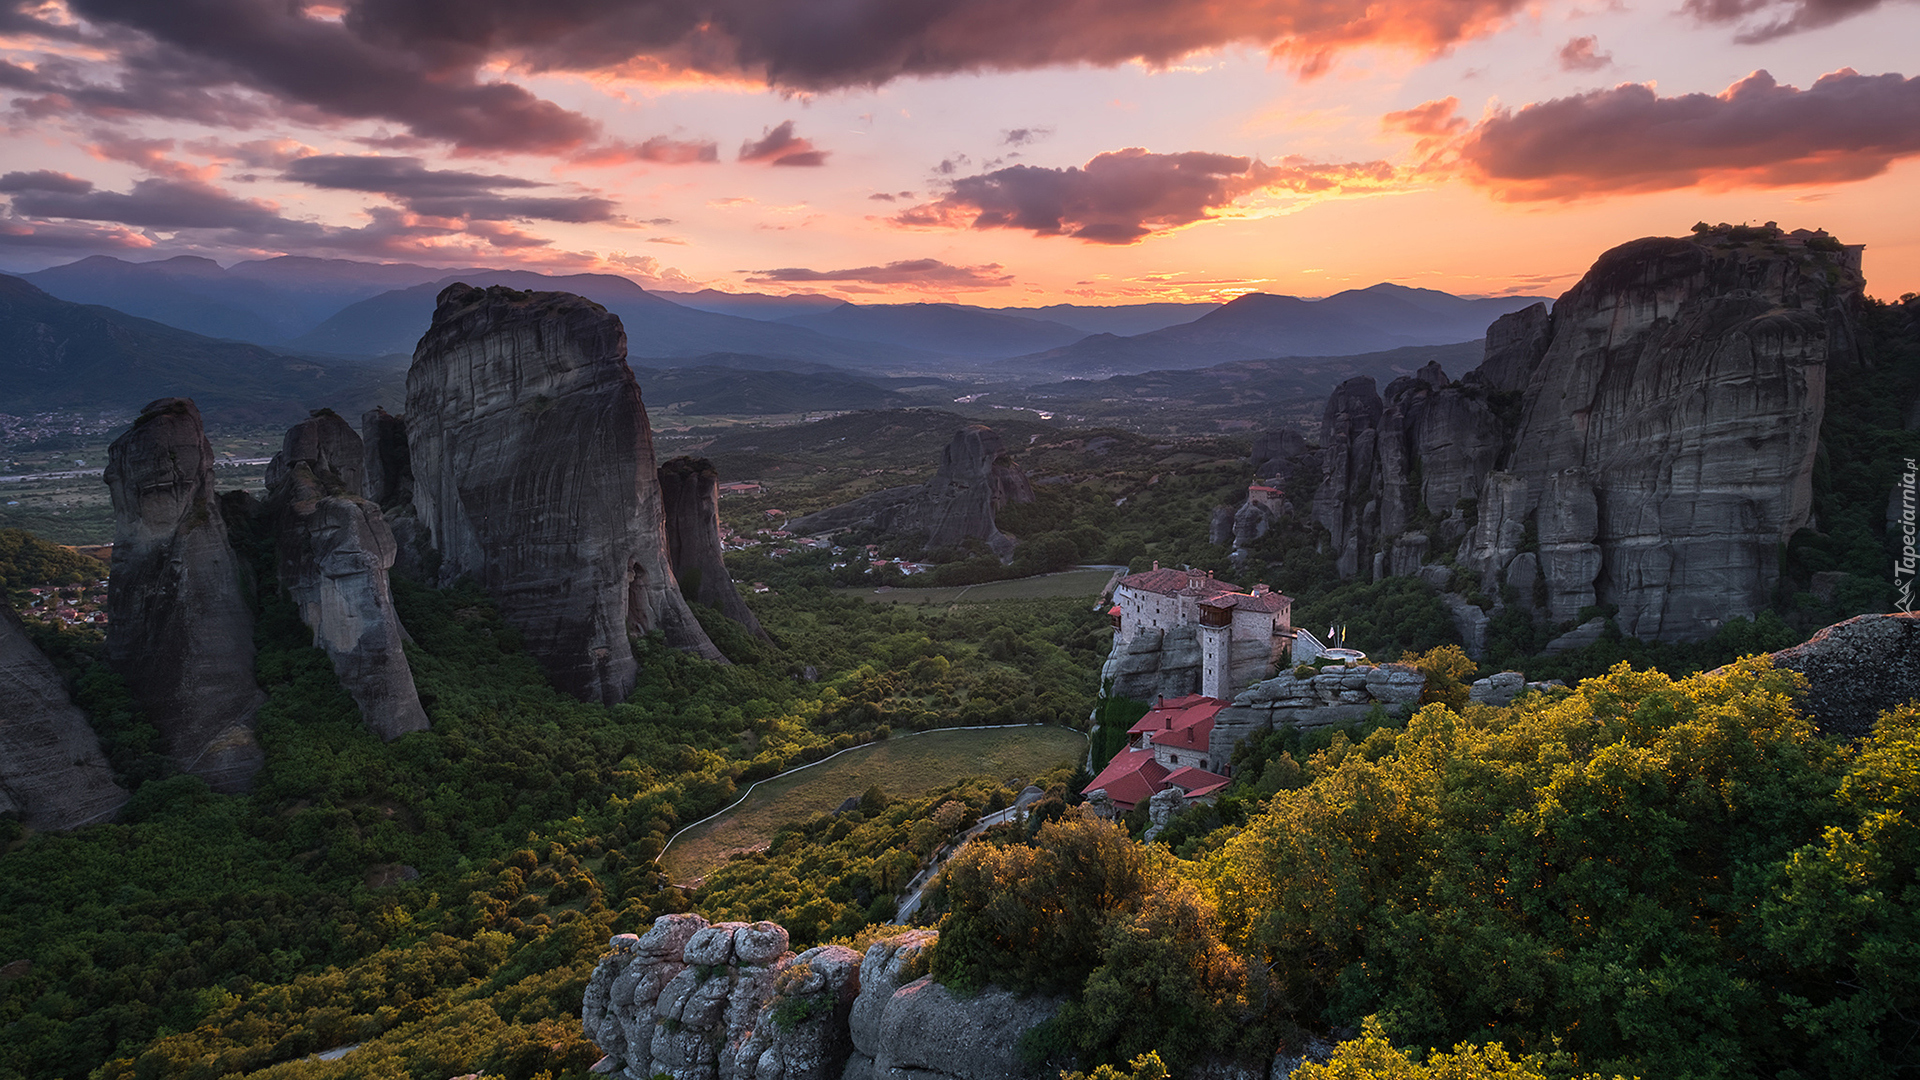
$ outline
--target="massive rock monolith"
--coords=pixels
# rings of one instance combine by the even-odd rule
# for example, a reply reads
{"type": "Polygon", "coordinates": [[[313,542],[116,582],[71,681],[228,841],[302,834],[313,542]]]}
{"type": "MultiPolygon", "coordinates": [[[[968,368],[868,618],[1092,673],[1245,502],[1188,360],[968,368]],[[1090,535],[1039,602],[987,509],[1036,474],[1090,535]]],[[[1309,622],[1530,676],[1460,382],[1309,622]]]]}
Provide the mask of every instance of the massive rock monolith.
{"type": "Polygon", "coordinates": [[[279,582],[296,604],[302,620],[313,632],[313,643],[327,652],[341,683],[359,706],[364,724],[385,740],[429,727],[402,644],[408,638],[394,608],[388,575],[397,547],[378,505],[360,496],[364,456],[361,439],[343,419],[325,409],[290,429],[267,472],[270,490],[266,511],[276,537],[279,582]]]}
{"type": "Polygon", "coordinates": [[[690,600],[712,606],[759,638],[769,637],[738,593],[726,567],[719,532],[717,472],[708,460],[680,456],[661,465],[658,472],[671,563],[683,594],[690,600]]]}
{"type": "Polygon", "coordinates": [[[670,562],[648,418],[626,357],[627,337],[618,318],[578,295],[455,285],[441,291],[432,323],[417,347],[408,378],[406,430],[414,482],[413,505],[439,559],[438,576],[443,583],[470,574],[486,588],[557,686],[584,699],[613,703],[623,700],[636,682],[637,664],[628,635],[660,630],[669,644],[722,660],[681,596],[670,562]]]}
{"type": "Polygon", "coordinates": [[[948,546],[969,538],[983,539],[1003,560],[1011,555],[1016,539],[999,531],[993,511],[1007,504],[1032,502],[1033,492],[1027,477],[1007,453],[999,435],[986,425],[972,424],[959,429],[944,450],[935,477],[926,484],[901,486],[872,493],[852,502],[793,520],[787,528],[797,534],[815,534],[859,527],[906,535],[924,535],[929,548],[948,546]]]}
{"type": "Polygon", "coordinates": [[[1323,428],[1324,472],[1313,515],[1332,532],[1341,574],[1411,575],[1448,550],[1460,566],[1478,574],[1481,594],[1532,609],[1543,622],[1563,623],[1593,604],[1617,605],[1620,631],[1639,638],[1678,641],[1708,637],[1727,619],[1764,609],[1777,582],[1782,545],[1809,520],[1811,482],[1829,362],[1856,363],[1855,313],[1862,300],[1859,253],[1819,234],[1720,229],[1685,238],[1647,238],[1611,250],[1548,312],[1536,307],[1504,317],[1490,329],[1483,366],[1454,384],[1434,368],[1390,385],[1383,400],[1354,380],[1334,392],[1323,428]]]}
{"type": "Polygon", "coordinates": [[[188,399],[168,398],[149,403],[130,429],[112,442],[105,474],[117,522],[108,595],[108,653],[150,722],[160,731],[166,756],[183,771],[203,778],[217,791],[244,791],[264,760],[253,734],[253,715],[265,698],[254,679],[253,617],[244,568],[229,544],[228,529],[213,487],[213,453],[205,437],[197,407],[188,399]]]}
{"type": "Polygon", "coordinates": [[[34,829],[63,830],[110,818],[130,796],[116,782],[87,717],[73,705],[59,674],[28,638],[24,626],[9,604],[0,603],[0,814],[14,813],[34,829]]]}

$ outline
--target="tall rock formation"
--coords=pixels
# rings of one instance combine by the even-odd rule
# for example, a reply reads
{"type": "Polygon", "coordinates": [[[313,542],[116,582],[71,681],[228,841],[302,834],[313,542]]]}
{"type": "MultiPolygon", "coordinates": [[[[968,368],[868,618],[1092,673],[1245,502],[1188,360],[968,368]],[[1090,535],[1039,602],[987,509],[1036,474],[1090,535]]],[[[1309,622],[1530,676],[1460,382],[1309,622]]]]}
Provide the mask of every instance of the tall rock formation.
{"type": "Polygon", "coordinates": [[[438,558],[432,555],[430,539],[413,506],[414,481],[405,420],[377,407],[363,414],[361,436],[364,451],[361,495],[379,507],[393,537],[395,549],[392,571],[417,580],[429,577],[428,564],[438,558]]]}
{"type": "Polygon", "coordinates": [[[1725,619],[1762,610],[1778,580],[1780,547],[1807,521],[1828,361],[1853,362],[1862,286],[1858,248],[1845,248],[1820,234],[1721,229],[1686,237],[1638,240],[1607,252],[1550,313],[1535,307],[1503,317],[1490,329],[1485,363],[1455,384],[1434,368],[1390,385],[1382,402],[1355,379],[1334,392],[1323,427],[1324,473],[1313,514],[1332,534],[1341,574],[1411,575],[1444,550],[1478,577],[1484,595],[1509,595],[1548,622],[1565,622],[1592,604],[1616,604],[1622,632],[1649,640],[1694,640],[1711,635],[1725,619]]]}
{"type": "Polygon", "coordinates": [[[719,533],[717,473],[710,461],[683,456],[664,463],[658,470],[669,550],[674,573],[687,599],[712,606],[762,640],[769,638],[754,614],[738,594],[725,564],[719,533]]]}
{"type": "Polygon", "coordinates": [[[0,814],[15,813],[28,825],[41,830],[68,829],[110,818],[130,796],[115,782],[96,735],[81,710],[74,706],[58,673],[34,645],[10,605],[0,603],[0,814]]]}
{"type": "Polygon", "coordinates": [[[245,791],[264,759],[253,733],[253,717],[265,697],[254,680],[253,619],[243,567],[229,543],[227,526],[213,488],[213,455],[193,401],[170,397],[147,404],[131,428],[112,443],[105,473],[117,521],[108,596],[110,659],[163,739],[166,756],[185,772],[202,777],[217,791],[245,791]]]}
{"type": "Polygon", "coordinates": [[[439,559],[438,576],[445,583],[470,573],[488,590],[557,686],[584,699],[616,704],[632,690],[638,669],[628,634],[662,630],[669,644],[722,660],[682,598],[671,568],[647,415],[626,358],[627,340],[619,319],[595,303],[570,294],[454,285],[441,291],[431,326],[419,343],[409,372],[406,429],[414,482],[413,505],[439,559]]]}
{"type": "Polygon", "coordinates": [[[816,534],[860,526],[903,535],[925,535],[928,548],[946,547],[969,538],[983,539],[1002,560],[1011,556],[1016,539],[999,531],[993,511],[1008,504],[1033,502],[1032,488],[1023,470],[1010,458],[999,435],[986,425],[972,424],[959,429],[944,450],[935,477],[924,485],[908,485],[874,492],[852,502],[793,520],[787,527],[796,534],[816,534]]]}
{"type": "Polygon", "coordinates": [[[282,450],[269,465],[267,512],[276,536],[279,582],[298,607],[303,622],[313,631],[315,645],[326,651],[342,684],[359,706],[364,723],[386,741],[429,726],[402,646],[407,636],[394,609],[388,577],[397,546],[378,505],[360,496],[364,455],[361,437],[339,416],[324,409],[287,431],[282,450]]]}

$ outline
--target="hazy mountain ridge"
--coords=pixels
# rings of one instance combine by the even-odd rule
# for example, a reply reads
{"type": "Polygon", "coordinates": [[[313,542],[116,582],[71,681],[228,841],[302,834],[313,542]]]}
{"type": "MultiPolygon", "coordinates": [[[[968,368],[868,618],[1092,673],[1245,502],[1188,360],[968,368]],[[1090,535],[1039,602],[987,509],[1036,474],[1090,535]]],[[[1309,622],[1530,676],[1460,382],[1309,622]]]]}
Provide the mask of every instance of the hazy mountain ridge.
{"type": "Polygon", "coordinates": [[[1410,346],[1447,344],[1478,339],[1496,317],[1551,298],[1518,297],[1469,300],[1439,292],[1384,283],[1364,289],[1347,291],[1319,300],[1251,292],[1193,321],[1134,336],[1099,335],[1060,349],[1041,352],[1007,362],[1069,373],[1106,374],[1142,372],[1159,368],[1194,368],[1227,361],[1277,357],[1358,355],[1410,346]]]}
{"type": "Polygon", "coordinates": [[[217,407],[230,419],[281,419],[303,415],[305,409],[331,405],[357,408],[385,399],[398,401],[403,374],[373,366],[283,354],[256,344],[214,339],[96,305],[81,305],[58,299],[22,279],[0,275],[0,408],[11,410],[136,408],[160,397],[189,396],[217,407]]]}

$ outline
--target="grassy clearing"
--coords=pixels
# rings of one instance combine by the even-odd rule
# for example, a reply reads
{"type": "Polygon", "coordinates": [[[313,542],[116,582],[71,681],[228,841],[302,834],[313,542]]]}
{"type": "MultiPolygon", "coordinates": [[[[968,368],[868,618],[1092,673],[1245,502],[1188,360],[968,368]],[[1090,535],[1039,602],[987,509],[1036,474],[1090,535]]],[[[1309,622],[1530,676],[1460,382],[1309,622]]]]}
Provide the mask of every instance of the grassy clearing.
{"type": "Polygon", "coordinates": [[[892,797],[915,797],[971,775],[1026,780],[1062,764],[1073,762],[1086,752],[1085,735],[1059,727],[1019,726],[982,729],[936,731],[890,739],[839,754],[832,759],[761,782],[742,803],[721,815],[677,834],[660,861],[673,882],[686,883],[704,876],[736,852],[754,850],[767,843],[780,826],[834,808],[878,783],[892,797]]]}
{"type": "Polygon", "coordinates": [[[864,587],[836,590],[874,603],[943,604],[963,602],[971,603],[1007,600],[1047,599],[1078,596],[1095,597],[1101,592],[1113,573],[1109,570],[1076,569],[1053,574],[967,586],[931,588],[893,588],[883,592],[864,587]]]}

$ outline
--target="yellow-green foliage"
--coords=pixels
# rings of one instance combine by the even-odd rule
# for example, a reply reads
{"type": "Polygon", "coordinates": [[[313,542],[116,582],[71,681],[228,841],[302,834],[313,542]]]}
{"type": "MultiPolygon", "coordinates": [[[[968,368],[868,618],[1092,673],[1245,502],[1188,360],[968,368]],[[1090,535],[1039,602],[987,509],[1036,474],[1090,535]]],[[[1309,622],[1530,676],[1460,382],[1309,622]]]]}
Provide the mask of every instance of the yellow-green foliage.
{"type": "Polygon", "coordinates": [[[1327,1064],[1305,1063],[1293,1069],[1291,1080],[1548,1080],[1549,1076],[1566,1080],[1604,1080],[1597,1075],[1575,1078],[1560,1070],[1549,1072],[1547,1062],[1538,1056],[1514,1060],[1500,1044],[1473,1045],[1461,1043],[1451,1053],[1434,1051],[1418,1062],[1390,1042],[1376,1017],[1367,1017],[1360,1038],[1342,1043],[1327,1064]]]}
{"type": "Polygon", "coordinates": [[[1169,1072],[1157,1053],[1149,1052],[1134,1058],[1124,1070],[1108,1063],[1097,1067],[1090,1073],[1062,1071],[1061,1080],[1166,1080],[1169,1072]]]}
{"type": "MultiPolygon", "coordinates": [[[[1854,792],[1905,790],[1860,778],[1862,768],[1912,752],[1913,728],[1895,721],[1854,764],[1856,776],[1840,784],[1844,761],[1791,707],[1801,677],[1756,658],[1679,682],[1623,666],[1556,699],[1529,698],[1512,709],[1423,707],[1403,732],[1377,731],[1363,743],[1314,756],[1312,784],[1276,793],[1268,808],[1210,858],[1207,870],[1235,944],[1270,967],[1297,1014],[1353,1022],[1374,1011],[1397,1038],[1432,1045],[1480,1031],[1535,1051],[1560,1033],[1585,1066],[1665,1075],[1736,1076],[1788,1062],[1824,1070],[1837,1042],[1859,1047],[1851,1075],[1882,1075],[1912,1054],[1891,1036],[1914,993],[1913,971],[1881,990],[1819,977],[1770,942],[1796,924],[1838,969],[1855,971],[1871,957],[1825,923],[1782,876],[1799,867],[1803,891],[1867,896],[1872,886],[1857,875],[1815,873],[1812,861],[1841,862],[1845,842],[1823,828],[1854,792]]],[[[1888,796],[1876,794],[1853,816],[1870,830],[1888,796]]],[[[1875,927],[1911,926],[1911,916],[1875,912],[1875,927]]],[[[1877,853],[1888,856],[1892,834],[1874,834],[1877,853]]],[[[1888,955],[1876,969],[1892,976],[1900,966],[1888,955]]]]}

